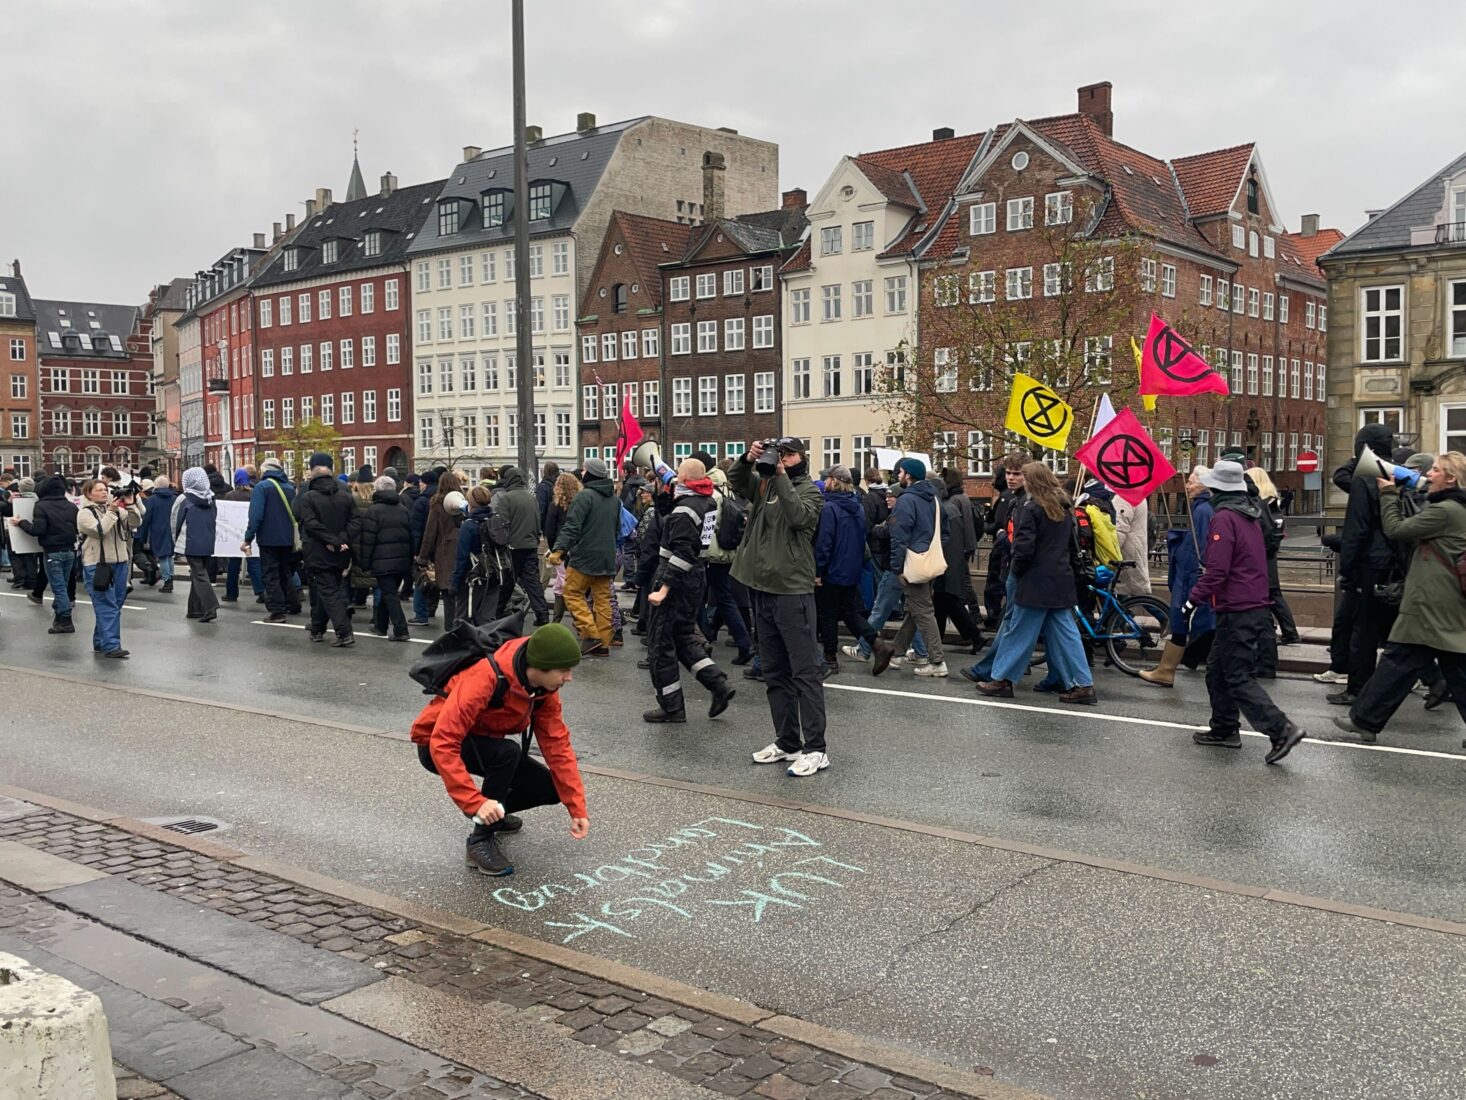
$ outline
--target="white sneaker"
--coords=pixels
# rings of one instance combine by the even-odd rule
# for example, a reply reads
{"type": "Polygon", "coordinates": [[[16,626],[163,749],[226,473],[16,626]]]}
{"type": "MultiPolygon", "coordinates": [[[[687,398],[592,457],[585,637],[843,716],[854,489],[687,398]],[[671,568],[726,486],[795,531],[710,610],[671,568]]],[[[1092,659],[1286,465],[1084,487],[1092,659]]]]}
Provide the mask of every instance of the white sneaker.
{"type": "Polygon", "coordinates": [[[1339,673],[1332,670],[1326,670],[1322,672],[1314,674],[1312,678],[1316,682],[1327,684],[1343,684],[1348,682],[1348,677],[1346,673],[1339,673]]]}
{"type": "Polygon", "coordinates": [[[938,664],[925,664],[914,668],[914,674],[918,676],[931,677],[948,677],[948,669],[946,663],[943,662],[938,664]]]}
{"type": "Polygon", "coordinates": [[[786,774],[791,777],[808,777],[828,767],[830,763],[828,756],[822,752],[811,752],[800,754],[794,758],[794,762],[788,768],[786,774]]]}
{"type": "Polygon", "coordinates": [[[798,761],[802,754],[798,753],[788,753],[778,747],[777,743],[772,743],[764,748],[752,754],[753,761],[758,764],[771,764],[788,761],[798,761]]]}
{"type": "Polygon", "coordinates": [[[844,645],[840,647],[840,652],[846,656],[852,659],[863,662],[869,662],[871,658],[870,654],[862,652],[859,645],[844,645]]]}
{"type": "Polygon", "coordinates": [[[928,659],[917,655],[914,649],[908,649],[903,656],[896,656],[891,659],[891,667],[909,667],[916,668],[928,664],[928,659]]]}

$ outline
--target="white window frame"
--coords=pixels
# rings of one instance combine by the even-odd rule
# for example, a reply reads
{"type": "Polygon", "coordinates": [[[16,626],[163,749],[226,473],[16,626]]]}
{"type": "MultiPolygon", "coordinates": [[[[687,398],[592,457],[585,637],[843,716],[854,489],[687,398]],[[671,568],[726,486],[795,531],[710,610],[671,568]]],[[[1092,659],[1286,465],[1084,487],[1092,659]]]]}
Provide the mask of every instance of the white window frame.
{"type": "Polygon", "coordinates": [[[1071,191],[1065,190],[1046,194],[1045,199],[1045,226],[1054,226],[1072,223],[1073,218],[1073,195],[1071,191]]]}
{"type": "MultiPolygon", "coordinates": [[[[1382,284],[1360,288],[1360,341],[1361,363],[1387,363],[1404,361],[1406,347],[1405,284],[1382,284]],[[1398,292],[1399,302],[1397,309],[1388,308],[1386,304],[1390,290],[1398,292]],[[1380,334],[1374,338],[1368,334],[1371,318],[1377,319],[1380,325],[1380,334]],[[1392,317],[1397,323],[1397,334],[1393,337],[1386,335],[1385,328],[1392,317]],[[1379,294],[1378,308],[1371,311],[1369,303],[1371,294],[1379,294]],[[1391,342],[1398,344],[1395,355],[1388,354],[1391,342]],[[1371,343],[1378,343],[1375,355],[1370,354],[1371,343]]],[[[1315,304],[1310,298],[1307,304],[1306,327],[1313,327],[1315,304]]]]}
{"type": "Polygon", "coordinates": [[[1010,199],[1006,202],[1006,230],[1010,232],[1033,229],[1034,198],[1030,196],[1010,199]]]}
{"type": "Polygon", "coordinates": [[[994,234],[996,230],[996,202],[991,202],[973,203],[969,210],[969,235],[974,236],[994,234]]]}
{"type": "Polygon", "coordinates": [[[1206,307],[1212,305],[1213,297],[1213,276],[1204,274],[1200,276],[1199,297],[1199,305],[1206,307]]]}
{"type": "Polygon", "coordinates": [[[1177,265],[1166,263],[1161,263],[1161,297],[1173,299],[1177,297],[1177,265]]]}

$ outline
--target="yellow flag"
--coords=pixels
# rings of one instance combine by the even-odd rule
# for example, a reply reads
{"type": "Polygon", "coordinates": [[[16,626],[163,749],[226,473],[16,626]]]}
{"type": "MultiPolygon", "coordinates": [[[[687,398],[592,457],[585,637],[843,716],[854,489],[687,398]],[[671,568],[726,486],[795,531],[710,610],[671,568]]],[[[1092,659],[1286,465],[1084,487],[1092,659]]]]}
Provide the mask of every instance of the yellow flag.
{"type": "MultiPolygon", "coordinates": [[[[1131,341],[1137,372],[1141,375],[1142,367],[1142,348],[1132,335],[1131,341]]],[[[1145,411],[1152,412],[1156,409],[1157,396],[1141,394],[1145,411]]]]}
{"type": "Polygon", "coordinates": [[[1073,409],[1054,391],[1038,380],[1016,371],[1013,376],[1013,387],[1005,423],[1006,429],[1035,441],[1045,447],[1057,451],[1064,451],[1073,423],[1073,409]]]}

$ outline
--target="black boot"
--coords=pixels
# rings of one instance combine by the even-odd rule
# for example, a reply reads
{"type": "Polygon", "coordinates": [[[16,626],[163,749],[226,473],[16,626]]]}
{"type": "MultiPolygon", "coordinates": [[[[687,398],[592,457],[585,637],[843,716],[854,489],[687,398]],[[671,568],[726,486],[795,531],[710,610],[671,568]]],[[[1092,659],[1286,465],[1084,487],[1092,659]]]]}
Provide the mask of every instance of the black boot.
{"type": "Polygon", "coordinates": [[[63,616],[57,616],[54,621],[52,626],[48,631],[49,634],[73,634],[75,630],[70,614],[63,616]]]}
{"type": "Polygon", "coordinates": [[[725,711],[737,692],[730,686],[725,676],[713,689],[713,695],[708,714],[710,718],[716,717],[725,711]]]}
{"type": "Polygon", "coordinates": [[[642,717],[644,722],[655,724],[669,723],[674,724],[684,724],[686,720],[685,710],[679,710],[672,712],[667,712],[658,707],[645,711],[642,717]]]}

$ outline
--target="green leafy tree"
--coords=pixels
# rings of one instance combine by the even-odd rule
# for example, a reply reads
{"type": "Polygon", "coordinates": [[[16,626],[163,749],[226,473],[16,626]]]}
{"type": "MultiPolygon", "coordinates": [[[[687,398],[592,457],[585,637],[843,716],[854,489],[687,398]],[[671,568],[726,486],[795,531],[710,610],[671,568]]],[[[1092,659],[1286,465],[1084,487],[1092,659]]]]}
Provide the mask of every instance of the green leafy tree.
{"type": "Polygon", "coordinates": [[[308,464],[311,455],[320,452],[330,454],[338,465],[340,461],[339,445],[341,438],[340,433],[333,427],[312,418],[298,421],[293,427],[277,429],[272,434],[273,451],[262,452],[261,457],[278,456],[286,466],[302,477],[309,472],[308,464]]]}

